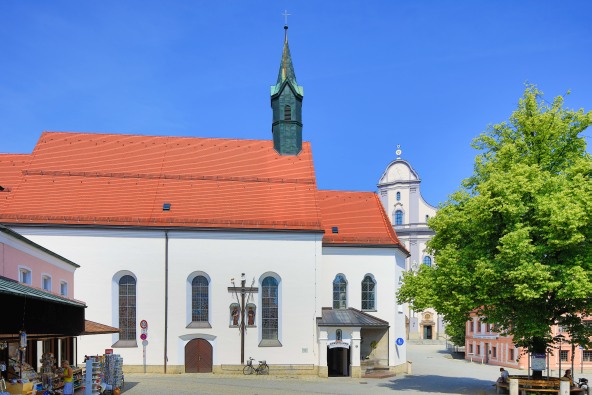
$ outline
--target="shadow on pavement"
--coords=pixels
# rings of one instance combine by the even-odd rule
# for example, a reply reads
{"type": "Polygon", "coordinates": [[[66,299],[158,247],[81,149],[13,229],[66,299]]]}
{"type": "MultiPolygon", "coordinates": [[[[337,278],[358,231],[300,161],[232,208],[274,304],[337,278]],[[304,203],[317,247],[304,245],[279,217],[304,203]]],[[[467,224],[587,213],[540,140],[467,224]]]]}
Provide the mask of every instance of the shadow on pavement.
{"type": "Polygon", "coordinates": [[[124,387],[122,393],[126,392],[126,391],[131,389],[138,385],[140,383],[138,382],[125,381],[124,387]]]}
{"type": "Polygon", "coordinates": [[[445,349],[441,349],[443,350],[437,350],[438,355],[439,354],[448,355],[453,359],[464,359],[465,355],[465,353],[464,352],[452,351],[445,349]]]}
{"type": "Polygon", "coordinates": [[[470,395],[491,393],[493,387],[494,381],[471,378],[465,378],[430,375],[411,375],[379,384],[380,387],[387,388],[397,391],[415,391],[424,393],[447,394],[472,394],[470,395]]]}

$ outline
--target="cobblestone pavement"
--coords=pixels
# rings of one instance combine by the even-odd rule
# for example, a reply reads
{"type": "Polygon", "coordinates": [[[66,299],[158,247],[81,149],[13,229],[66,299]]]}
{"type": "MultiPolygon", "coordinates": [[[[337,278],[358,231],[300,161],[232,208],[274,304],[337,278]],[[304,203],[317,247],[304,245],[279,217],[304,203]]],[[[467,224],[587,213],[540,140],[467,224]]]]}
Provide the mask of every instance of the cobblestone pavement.
{"type": "MultiPolygon", "coordinates": [[[[483,365],[452,358],[443,346],[423,345],[409,345],[408,358],[412,363],[412,374],[382,379],[368,379],[299,377],[243,376],[200,374],[167,375],[157,374],[126,374],[125,395],[148,395],[189,394],[216,395],[220,394],[263,395],[280,394],[284,395],[309,394],[371,395],[378,394],[456,394],[485,395],[495,394],[494,382],[499,375],[499,367],[483,365]]],[[[510,374],[524,374],[524,371],[509,369],[510,374]]]]}

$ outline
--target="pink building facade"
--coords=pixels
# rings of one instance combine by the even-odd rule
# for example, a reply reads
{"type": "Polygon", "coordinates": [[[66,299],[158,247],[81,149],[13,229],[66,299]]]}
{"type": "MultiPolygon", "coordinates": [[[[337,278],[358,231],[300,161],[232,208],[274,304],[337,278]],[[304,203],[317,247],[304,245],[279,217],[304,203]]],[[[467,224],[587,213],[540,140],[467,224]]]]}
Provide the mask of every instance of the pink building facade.
{"type": "Polygon", "coordinates": [[[15,232],[5,227],[0,225],[0,276],[6,277],[45,291],[70,298],[74,298],[74,273],[78,265],[35,243],[15,232]]]}
{"type": "MultiPolygon", "coordinates": [[[[472,315],[472,319],[466,322],[465,355],[466,360],[487,364],[519,369],[528,369],[529,365],[528,356],[522,348],[514,347],[512,336],[504,336],[495,331],[495,325],[481,322],[478,316],[472,315]]],[[[573,350],[569,342],[570,337],[560,326],[554,326],[552,330],[553,336],[563,335],[564,339],[561,344],[548,355],[548,367],[556,376],[561,369],[561,375],[567,369],[572,369],[572,354],[574,357],[573,366],[575,373],[584,370],[592,370],[592,350],[585,350],[577,347],[573,350]]],[[[592,325],[592,318],[586,320],[587,325],[592,325]]]]}

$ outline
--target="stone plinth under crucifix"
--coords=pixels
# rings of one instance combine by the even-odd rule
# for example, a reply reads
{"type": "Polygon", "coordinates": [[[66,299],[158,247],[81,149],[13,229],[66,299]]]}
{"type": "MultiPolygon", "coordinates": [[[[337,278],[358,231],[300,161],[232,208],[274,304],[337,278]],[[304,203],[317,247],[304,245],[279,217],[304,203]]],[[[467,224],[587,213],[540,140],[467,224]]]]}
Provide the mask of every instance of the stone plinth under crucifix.
{"type": "MultiPolygon", "coordinates": [[[[246,284],[245,274],[243,272],[241,275],[241,284],[238,288],[234,283],[234,279],[231,279],[232,287],[228,287],[228,291],[235,294],[239,305],[240,317],[239,324],[241,340],[241,364],[244,364],[244,352],[246,319],[253,320],[254,316],[249,315],[249,317],[246,316],[246,303],[248,299],[247,296],[250,296],[254,293],[258,293],[258,287],[253,287],[254,283],[254,279],[250,287],[247,287],[246,284]],[[238,295],[240,294],[240,300],[238,295]]],[[[252,321],[249,321],[250,326],[252,321]]],[[[233,315],[234,320],[234,312],[233,315]]]]}

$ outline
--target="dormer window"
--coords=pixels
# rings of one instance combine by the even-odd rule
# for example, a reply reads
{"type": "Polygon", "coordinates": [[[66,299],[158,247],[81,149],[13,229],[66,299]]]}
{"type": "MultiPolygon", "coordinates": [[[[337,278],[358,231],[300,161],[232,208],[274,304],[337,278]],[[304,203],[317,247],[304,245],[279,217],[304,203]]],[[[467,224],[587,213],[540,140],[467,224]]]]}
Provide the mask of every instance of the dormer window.
{"type": "Polygon", "coordinates": [[[291,120],[291,107],[289,105],[285,105],[284,110],[284,120],[288,121],[291,120]]]}

